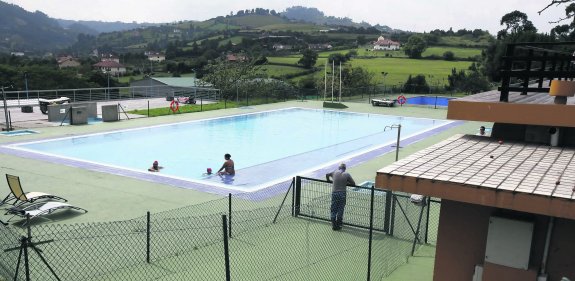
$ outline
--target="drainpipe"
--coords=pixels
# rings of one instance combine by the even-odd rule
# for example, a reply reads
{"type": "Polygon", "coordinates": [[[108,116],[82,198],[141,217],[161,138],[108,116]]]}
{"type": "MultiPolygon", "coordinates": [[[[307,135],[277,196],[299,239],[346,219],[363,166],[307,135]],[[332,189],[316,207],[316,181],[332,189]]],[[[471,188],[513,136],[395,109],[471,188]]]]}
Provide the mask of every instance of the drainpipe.
{"type": "Polygon", "coordinates": [[[550,217],[550,219],[548,225],[543,256],[542,261],[540,273],[538,277],[538,280],[547,280],[546,275],[546,268],[548,256],[551,237],[552,233],[552,229],[554,225],[554,217],[550,217]],[[540,278],[544,278],[545,279],[540,279],[540,278]]]}

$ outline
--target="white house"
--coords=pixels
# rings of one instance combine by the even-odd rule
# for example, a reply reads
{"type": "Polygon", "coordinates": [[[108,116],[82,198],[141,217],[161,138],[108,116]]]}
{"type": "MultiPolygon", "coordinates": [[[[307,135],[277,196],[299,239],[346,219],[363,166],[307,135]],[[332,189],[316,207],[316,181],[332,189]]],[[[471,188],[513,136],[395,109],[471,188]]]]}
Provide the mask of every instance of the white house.
{"type": "Polygon", "coordinates": [[[100,62],[93,65],[93,67],[98,69],[103,73],[108,73],[114,76],[121,76],[125,74],[126,72],[126,67],[119,63],[114,61],[102,61],[100,62]]]}
{"type": "Polygon", "coordinates": [[[155,52],[147,52],[146,54],[148,58],[149,61],[160,62],[165,61],[166,58],[164,54],[163,53],[155,52]]]}
{"type": "Polygon", "coordinates": [[[373,49],[374,51],[379,50],[399,50],[400,48],[400,43],[387,39],[386,39],[382,36],[380,36],[377,41],[376,40],[373,44],[373,49]]]}

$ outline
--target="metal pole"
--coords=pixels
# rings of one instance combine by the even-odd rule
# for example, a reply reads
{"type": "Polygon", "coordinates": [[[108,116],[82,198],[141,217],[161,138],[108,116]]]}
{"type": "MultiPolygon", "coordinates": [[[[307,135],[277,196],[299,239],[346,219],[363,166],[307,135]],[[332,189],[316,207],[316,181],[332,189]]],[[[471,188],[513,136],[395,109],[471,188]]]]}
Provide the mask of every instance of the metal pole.
{"type": "Polygon", "coordinates": [[[401,124],[399,124],[398,126],[397,124],[398,132],[396,144],[396,154],[395,161],[398,161],[399,148],[400,144],[401,127],[401,124]]]}
{"type": "Polygon", "coordinates": [[[25,72],[24,75],[25,81],[25,85],[27,100],[29,99],[28,83],[27,80],[27,72],[25,72]]]}
{"type": "Polygon", "coordinates": [[[231,239],[232,235],[232,195],[230,192],[228,195],[228,214],[229,218],[228,223],[228,234],[231,239]]]}
{"type": "Polygon", "coordinates": [[[332,94],[331,101],[333,104],[334,100],[334,71],[335,73],[334,61],[332,61],[332,88],[331,86],[332,90],[332,94]]]}
{"type": "Polygon", "coordinates": [[[226,215],[222,215],[222,223],[223,233],[224,249],[225,265],[226,277],[226,281],[230,281],[231,279],[230,269],[229,250],[228,240],[227,229],[227,220],[226,215]]]}
{"type": "MultiPolygon", "coordinates": [[[[412,246],[411,256],[413,256],[415,251],[415,246],[416,244],[419,239],[418,237],[420,232],[421,222],[422,217],[425,206],[426,205],[422,205],[420,210],[418,223],[417,228],[415,233],[415,237],[412,246]]],[[[425,200],[422,201],[425,202],[425,200]]]]}
{"type": "Polygon", "coordinates": [[[323,100],[325,101],[327,97],[326,98],[327,92],[327,72],[328,62],[327,59],[325,64],[324,71],[324,98],[323,100]]]}
{"type": "Polygon", "coordinates": [[[6,131],[10,131],[10,129],[8,119],[9,119],[8,115],[7,104],[5,91],[5,87],[1,87],[3,98],[3,105],[5,114],[6,130],[6,131]]]}
{"type": "Polygon", "coordinates": [[[147,229],[146,235],[146,259],[147,263],[150,263],[150,249],[151,231],[150,217],[150,213],[148,210],[147,215],[147,220],[146,231],[147,229]]]}
{"type": "Polygon", "coordinates": [[[373,184],[371,188],[370,209],[370,224],[369,233],[368,260],[367,281],[370,281],[371,269],[371,264],[372,260],[371,258],[372,250],[373,230],[373,223],[374,203],[374,193],[375,187],[373,184]]]}
{"type": "Polygon", "coordinates": [[[341,102],[342,92],[342,82],[341,78],[342,74],[341,66],[341,62],[340,60],[339,71],[340,76],[339,83],[339,102],[341,102]]]}

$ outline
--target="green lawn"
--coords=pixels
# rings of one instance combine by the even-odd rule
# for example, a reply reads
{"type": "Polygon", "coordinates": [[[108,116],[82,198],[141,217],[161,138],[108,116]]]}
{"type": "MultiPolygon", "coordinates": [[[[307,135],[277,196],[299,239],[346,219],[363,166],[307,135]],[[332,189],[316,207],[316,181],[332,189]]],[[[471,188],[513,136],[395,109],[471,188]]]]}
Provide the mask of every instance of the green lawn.
{"type": "Polygon", "coordinates": [[[442,56],[446,51],[450,51],[453,52],[456,58],[465,58],[477,56],[481,55],[481,50],[483,49],[477,48],[470,48],[450,47],[428,47],[422,55],[424,57],[434,55],[438,56],[442,56]]]}
{"type": "Polygon", "coordinates": [[[288,57],[267,57],[268,61],[268,62],[273,63],[292,64],[295,66],[301,57],[302,56],[290,56],[288,57]]]}
{"type": "Polygon", "coordinates": [[[441,60],[419,60],[403,58],[377,58],[375,59],[355,59],[350,62],[354,66],[361,66],[376,74],[375,78],[378,83],[383,82],[382,72],[387,72],[388,74],[385,79],[385,84],[392,85],[399,83],[404,83],[407,79],[409,75],[414,75],[422,74],[426,76],[427,82],[433,85],[440,84],[446,84],[448,75],[451,74],[452,68],[461,69],[467,69],[471,64],[471,62],[445,61],[441,60]]]}
{"type": "Polygon", "coordinates": [[[302,72],[306,71],[306,69],[299,67],[294,66],[292,67],[288,66],[276,65],[266,65],[262,68],[267,74],[267,75],[271,76],[280,77],[278,76],[293,74],[302,72]]]}

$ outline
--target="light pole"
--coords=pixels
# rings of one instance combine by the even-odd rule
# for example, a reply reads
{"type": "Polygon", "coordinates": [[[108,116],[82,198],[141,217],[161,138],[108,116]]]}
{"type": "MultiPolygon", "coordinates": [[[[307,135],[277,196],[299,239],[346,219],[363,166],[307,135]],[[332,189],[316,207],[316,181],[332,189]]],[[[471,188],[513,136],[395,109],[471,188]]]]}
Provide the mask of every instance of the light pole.
{"type": "Polygon", "coordinates": [[[25,86],[26,93],[27,99],[28,101],[29,97],[28,84],[27,78],[28,74],[27,72],[24,72],[25,86]]]}
{"type": "Polygon", "coordinates": [[[110,75],[109,71],[105,72],[107,73],[107,96],[106,100],[109,100],[110,94],[110,75]]]}
{"type": "Polygon", "coordinates": [[[385,79],[388,74],[388,72],[381,72],[381,73],[383,76],[383,93],[385,98],[385,92],[386,88],[385,83],[385,79]]]}

